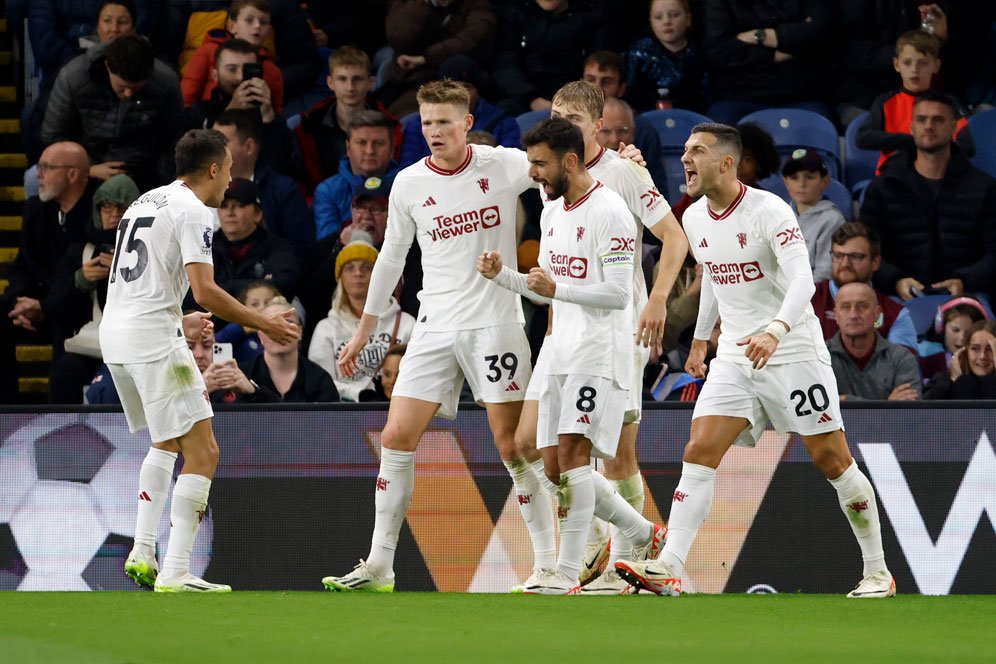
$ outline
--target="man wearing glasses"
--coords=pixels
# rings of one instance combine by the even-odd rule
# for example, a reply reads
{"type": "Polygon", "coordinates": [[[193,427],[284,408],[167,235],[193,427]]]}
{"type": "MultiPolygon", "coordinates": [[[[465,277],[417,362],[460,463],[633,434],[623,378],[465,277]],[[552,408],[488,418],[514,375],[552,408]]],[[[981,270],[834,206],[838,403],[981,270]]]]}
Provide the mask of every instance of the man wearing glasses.
{"type": "MultiPolygon", "coordinates": [[[[821,324],[824,340],[830,340],[838,331],[839,327],[835,315],[835,302],[839,288],[851,283],[871,283],[872,275],[881,263],[880,242],[877,232],[859,222],[847,222],[836,230],[831,239],[831,279],[816,282],[816,290],[811,301],[814,310],[821,324]]],[[[908,348],[915,353],[917,346],[917,336],[909,311],[876,288],[875,292],[881,312],[875,323],[875,330],[889,341],[908,348]]]]}
{"type": "Polygon", "coordinates": [[[17,257],[7,271],[8,286],[0,299],[0,365],[11,368],[0,373],[0,403],[15,403],[18,399],[18,380],[15,348],[17,344],[53,344],[54,361],[62,354],[63,335],[46,322],[45,305],[54,272],[70,245],[83,240],[85,225],[92,222],[92,196],[94,187],[88,178],[89,159],[82,145],[70,142],[57,142],[44,149],[37,166],[39,192],[25,203],[23,222],[17,257]]]}

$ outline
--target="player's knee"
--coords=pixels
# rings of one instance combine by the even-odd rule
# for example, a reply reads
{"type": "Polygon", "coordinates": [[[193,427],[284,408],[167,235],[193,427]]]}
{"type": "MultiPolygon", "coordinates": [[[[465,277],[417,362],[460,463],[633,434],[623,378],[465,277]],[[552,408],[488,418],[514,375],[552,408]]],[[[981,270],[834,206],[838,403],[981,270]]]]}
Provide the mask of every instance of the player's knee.
{"type": "Polygon", "coordinates": [[[516,452],[521,456],[529,458],[535,456],[536,450],[536,444],[535,429],[519,427],[514,434],[514,444],[516,452]]]}
{"type": "Polygon", "coordinates": [[[416,449],[418,440],[412,432],[396,426],[389,426],[384,429],[381,436],[381,443],[384,448],[402,451],[412,451],[416,449]]]}
{"type": "Polygon", "coordinates": [[[559,469],[548,469],[544,468],[544,473],[549,481],[553,484],[554,487],[559,487],[561,480],[559,469]]]}
{"type": "Polygon", "coordinates": [[[710,446],[692,437],[686,445],[682,459],[684,462],[714,467],[718,464],[718,460],[714,460],[715,454],[710,446]]]}

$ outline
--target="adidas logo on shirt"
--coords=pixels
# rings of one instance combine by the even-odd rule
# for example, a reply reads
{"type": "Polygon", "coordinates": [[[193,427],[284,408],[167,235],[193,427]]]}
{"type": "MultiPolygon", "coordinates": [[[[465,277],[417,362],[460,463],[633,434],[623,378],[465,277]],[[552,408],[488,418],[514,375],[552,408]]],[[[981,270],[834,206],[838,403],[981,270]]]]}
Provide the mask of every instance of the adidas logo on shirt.
{"type": "Polygon", "coordinates": [[[520,388],[515,381],[512,381],[505,389],[506,392],[511,392],[518,391],[521,389],[520,388]]]}
{"type": "Polygon", "coordinates": [[[701,248],[707,248],[708,246],[707,242],[705,238],[703,238],[703,240],[699,243],[698,247],[701,248]]]}
{"type": "Polygon", "coordinates": [[[586,424],[590,424],[590,420],[588,415],[586,414],[585,414],[578,418],[576,422],[579,423],[586,424]]]}
{"type": "Polygon", "coordinates": [[[427,207],[436,205],[436,202],[432,196],[429,196],[423,204],[422,207],[427,207]]]}
{"type": "Polygon", "coordinates": [[[832,422],[832,418],[828,412],[824,412],[820,417],[816,423],[820,424],[832,422]]]}

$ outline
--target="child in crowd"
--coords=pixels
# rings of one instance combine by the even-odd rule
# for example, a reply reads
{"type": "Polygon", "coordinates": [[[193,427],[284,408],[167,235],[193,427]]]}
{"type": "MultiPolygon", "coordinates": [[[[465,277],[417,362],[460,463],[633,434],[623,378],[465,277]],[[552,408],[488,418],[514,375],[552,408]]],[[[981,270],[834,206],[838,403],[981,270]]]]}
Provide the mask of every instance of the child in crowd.
{"type": "Polygon", "coordinates": [[[996,322],[988,320],[979,320],[967,329],[963,337],[963,344],[951,358],[946,372],[941,372],[932,379],[924,392],[924,399],[996,399],[996,366],[993,359],[996,354],[996,322]]]}
{"type": "MultiPolygon", "coordinates": [[[[233,359],[238,363],[246,362],[262,354],[263,350],[256,330],[244,327],[235,323],[230,323],[216,333],[216,342],[221,343],[231,343],[233,347],[233,359]]],[[[238,300],[250,309],[261,311],[269,301],[281,295],[278,289],[268,282],[262,281],[257,281],[249,284],[239,293],[238,300]]]]}
{"type": "Polygon", "coordinates": [[[814,281],[821,281],[831,278],[831,262],[830,255],[832,235],[846,220],[835,204],[821,196],[830,182],[827,168],[821,156],[812,149],[796,149],[781,170],[791,201],[790,205],[798,219],[799,225],[807,244],[814,281]]]}
{"type": "Polygon", "coordinates": [[[182,69],[181,88],[184,106],[191,106],[199,101],[209,99],[217,84],[212,74],[216,50],[220,44],[234,38],[245,40],[258,49],[264,80],[271,92],[271,103],[276,113],[282,113],[284,102],[282,73],[263,44],[271,32],[271,9],[267,0],[233,0],[228,12],[225,29],[211,30],[186,66],[182,69]]]}
{"type": "MultiPolygon", "coordinates": [[[[893,66],[901,77],[902,87],[888,92],[876,99],[869,111],[870,116],[854,138],[858,148],[882,151],[876,169],[877,175],[889,157],[898,150],[915,149],[910,131],[913,102],[916,95],[931,88],[933,78],[941,71],[940,44],[936,37],[921,30],[914,30],[903,33],[897,40],[893,66]]],[[[976,151],[965,117],[959,117],[954,140],[966,157],[972,157],[976,151]]]]}
{"type": "Polygon", "coordinates": [[[706,104],[702,91],[705,75],[703,64],[695,49],[689,44],[688,37],[692,21],[688,0],[653,0],[650,4],[649,18],[652,35],[636,40],[631,46],[627,57],[628,65],[626,85],[626,98],[637,112],[673,107],[701,111],[706,104]]]}
{"type": "Polygon", "coordinates": [[[969,297],[958,297],[947,301],[938,308],[933,325],[927,332],[923,340],[918,343],[918,352],[922,375],[926,378],[933,377],[937,374],[946,372],[953,358],[965,343],[965,332],[974,324],[989,317],[981,302],[969,297]]]}

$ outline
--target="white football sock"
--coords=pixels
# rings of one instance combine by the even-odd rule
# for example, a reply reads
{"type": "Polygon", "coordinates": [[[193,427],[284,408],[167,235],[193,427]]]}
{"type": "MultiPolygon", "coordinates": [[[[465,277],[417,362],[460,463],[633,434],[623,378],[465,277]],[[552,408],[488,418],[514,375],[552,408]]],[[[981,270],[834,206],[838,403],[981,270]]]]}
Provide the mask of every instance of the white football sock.
{"type": "Polygon", "coordinates": [[[639,471],[634,474],[622,480],[610,480],[618,493],[627,502],[639,513],[643,513],[645,498],[645,492],[643,478],[639,471]]]}
{"type": "Polygon", "coordinates": [[[211,480],[204,476],[193,474],[181,474],[176,481],[173,492],[170,517],[171,526],[163,570],[163,577],[175,577],[188,573],[190,556],[194,541],[206,509],[211,484],[211,480]]]}
{"type": "Polygon", "coordinates": [[[585,545],[595,506],[595,490],[591,479],[594,474],[589,464],[563,473],[558,497],[560,525],[560,552],[556,569],[577,585],[585,549],[585,545]]]}
{"type": "Polygon", "coordinates": [[[558,488],[547,476],[545,472],[544,460],[540,459],[533,462],[530,465],[540,484],[548,493],[552,498],[556,497],[558,488]]]}
{"type": "Polygon", "coordinates": [[[152,447],[148,452],[141,467],[139,478],[137,514],[134,541],[135,548],[141,548],[147,555],[156,556],[156,535],[169,490],[178,454],[152,447]]]}
{"type": "Polygon", "coordinates": [[[376,481],[375,500],[376,512],[370,552],[366,562],[383,576],[389,579],[394,577],[393,564],[400,530],[411,502],[415,478],[414,467],[415,453],[382,448],[380,470],[376,481]]]}
{"type": "Polygon", "coordinates": [[[852,463],[845,472],[835,479],[828,480],[837,492],[840,506],[848,520],[861,549],[864,566],[863,576],[887,570],[882,542],[879,516],[875,494],[871,483],[852,459],[852,463]]]}
{"type": "Polygon", "coordinates": [[[683,461],[682,475],[674,494],[668,524],[668,537],[659,559],[667,563],[676,576],[681,576],[688,553],[699,528],[709,512],[714,494],[716,470],[705,466],[683,461]]]}
{"type": "Polygon", "coordinates": [[[610,550],[610,564],[620,559],[631,559],[633,546],[645,544],[653,532],[653,525],[639,513],[617,493],[611,482],[598,473],[592,473],[596,499],[595,508],[595,515],[613,526],[613,538],[610,550]]]}
{"type": "Polygon", "coordinates": [[[532,467],[525,459],[519,457],[510,461],[503,461],[514,483],[518,505],[530,536],[534,553],[534,568],[552,570],[556,559],[556,546],[551,497],[541,485],[532,467]]]}

